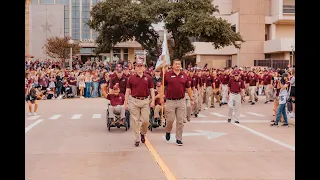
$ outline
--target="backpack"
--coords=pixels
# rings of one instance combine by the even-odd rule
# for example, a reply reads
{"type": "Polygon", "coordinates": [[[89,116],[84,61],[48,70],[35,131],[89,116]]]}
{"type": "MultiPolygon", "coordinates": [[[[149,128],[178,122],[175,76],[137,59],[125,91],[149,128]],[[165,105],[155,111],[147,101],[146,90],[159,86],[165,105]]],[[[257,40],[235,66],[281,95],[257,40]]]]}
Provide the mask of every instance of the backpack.
{"type": "Polygon", "coordinates": [[[34,97],[36,97],[36,91],[33,87],[30,91],[30,92],[29,96],[34,97]]]}

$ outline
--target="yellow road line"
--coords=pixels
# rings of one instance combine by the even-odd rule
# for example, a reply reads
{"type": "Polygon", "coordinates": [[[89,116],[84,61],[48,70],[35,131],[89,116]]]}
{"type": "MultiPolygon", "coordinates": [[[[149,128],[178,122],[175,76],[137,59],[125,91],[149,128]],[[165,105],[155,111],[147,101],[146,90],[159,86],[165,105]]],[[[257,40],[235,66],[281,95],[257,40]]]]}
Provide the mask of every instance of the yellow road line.
{"type": "Polygon", "coordinates": [[[176,178],[166,165],[159,155],[153,147],[147,138],[145,138],[145,144],[147,148],[150,152],[159,166],[161,170],[162,170],[165,175],[167,179],[168,180],[176,180],[176,178]]]}

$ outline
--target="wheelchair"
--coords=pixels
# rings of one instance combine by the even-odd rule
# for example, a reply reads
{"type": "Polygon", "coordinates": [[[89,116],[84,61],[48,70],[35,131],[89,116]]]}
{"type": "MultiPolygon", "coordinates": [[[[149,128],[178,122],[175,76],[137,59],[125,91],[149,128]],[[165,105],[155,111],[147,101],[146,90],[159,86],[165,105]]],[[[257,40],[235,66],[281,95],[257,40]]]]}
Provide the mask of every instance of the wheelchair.
{"type": "MultiPolygon", "coordinates": [[[[107,107],[106,115],[106,119],[108,131],[112,130],[111,129],[111,127],[115,127],[120,128],[122,125],[120,125],[119,121],[120,119],[120,114],[115,114],[115,117],[113,121],[114,121],[114,124],[112,124],[111,119],[109,117],[109,110],[110,102],[107,107]]],[[[129,128],[130,130],[130,113],[127,109],[125,112],[125,115],[124,122],[123,127],[124,125],[126,132],[129,128]]]]}
{"type": "MultiPolygon", "coordinates": [[[[150,124],[148,128],[151,132],[153,129],[153,128],[157,128],[163,126],[164,128],[166,125],[166,120],[164,117],[163,120],[164,121],[162,126],[161,122],[162,122],[161,119],[157,119],[154,118],[154,109],[152,108],[150,108],[149,122],[150,124]]],[[[161,111],[159,112],[160,114],[160,118],[161,118],[162,114],[161,116],[161,111]]]]}

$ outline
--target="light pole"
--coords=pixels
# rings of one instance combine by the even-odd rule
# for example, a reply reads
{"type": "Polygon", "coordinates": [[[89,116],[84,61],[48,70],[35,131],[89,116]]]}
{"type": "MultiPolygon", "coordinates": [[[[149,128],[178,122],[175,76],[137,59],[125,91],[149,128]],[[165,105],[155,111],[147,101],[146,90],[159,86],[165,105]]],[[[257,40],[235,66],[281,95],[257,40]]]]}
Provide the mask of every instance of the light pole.
{"type": "Polygon", "coordinates": [[[70,53],[69,66],[71,70],[72,68],[72,45],[74,44],[74,40],[70,39],[69,41],[68,39],[68,43],[70,46],[70,53]]]}
{"type": "Polygon", "coordinates": [[[235,41],[235,43],[237,50],[237,67],[240,68],[240,53],[241,43],[243,42],[239,41],[235,41]]]}

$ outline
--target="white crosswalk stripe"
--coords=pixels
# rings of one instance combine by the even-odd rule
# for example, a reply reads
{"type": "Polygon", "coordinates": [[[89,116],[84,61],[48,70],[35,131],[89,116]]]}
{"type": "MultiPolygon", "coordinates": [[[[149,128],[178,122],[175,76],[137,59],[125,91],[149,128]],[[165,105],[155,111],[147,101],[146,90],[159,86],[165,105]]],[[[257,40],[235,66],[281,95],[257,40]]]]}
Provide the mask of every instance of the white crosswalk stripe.
{"type": "Polygon", "coordinates": [[[32,116],[26,119],[29,120],[34,120],[38,119],[41,115],[35,115],[37,116],[32,116]]]}
{"type": "Polygon", "coordinates": [[[245,115],[241,114],[240,113],[240,117],[247,117],[245,115]]]}
{"type": "Polygon", "coordinates": [[[218,117],[227,117],[227,116],[214,112],[211,113],[209,113],[218,117]]]}
{"type": "Polygon", "coordinates": [[[54,120],[58,119],[61,115],[54,115],[48,119],[53,120],[54,120]]]}
{"type": "Polygon", "coordinates": [[[255,116],[264,117],[264,115],[252,112],[247,112],[247,113],[255,116]]]}
{"type": "Polygon", "coordinates": [[[203,118],[207,116],[200,114],[198,114],[199,119],[200,118],[203,118]]]}
{"type": "Polygon", "coordinates": [[[80,119],[82,115],[83,114],[75,114],[70,118],[73,119],[80,119]]]}
{"type": "Polygon", "coordinates": [[[92,118],[94,119],[98,119],[101,118],[102,115],[100,114],[93,114],[92,118]]]}

